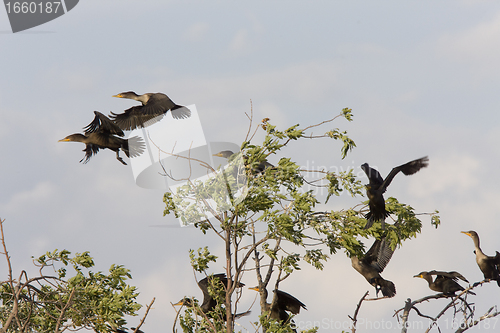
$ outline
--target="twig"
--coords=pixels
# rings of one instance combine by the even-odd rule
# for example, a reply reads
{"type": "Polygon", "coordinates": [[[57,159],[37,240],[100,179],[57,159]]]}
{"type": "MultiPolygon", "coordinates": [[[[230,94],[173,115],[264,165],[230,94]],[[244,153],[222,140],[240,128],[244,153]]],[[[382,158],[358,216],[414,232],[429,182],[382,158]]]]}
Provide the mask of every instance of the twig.
{"type": "Polygon", "coordinates": [[[245,114],[249,120],[249,125],[247,133],[245,139],[245,141],[249,141],[249,136],[251,129],[253,121],[253,106],[251,98],[250,100],[250,107],[251,105],[250,113],[250,117],[245,111],[245,114]]]}
{"type": "Polygon", "coordinates": [[[326,120],[320,123],[313,125],[311,125],[303,129],[303,131],[305,131],[311,128],[320,126],[320,125],[331,122],[336,119],[342,116],[342,114],[340,114],[328,120],[326,120]]]}
{"type": "Polygon", "coordinates": [[[72,288],[70,295],[66,304],[61,311],[61,312],[57,321],[56,327],[55,328],[55,332],[59,332],[59,328],[63,319],[64,315],[66,311],[70,305],[75,292],[75,288],[72,288]]]}
{"type": "Polygon", "coordinates": [[[358,303],[353,317],[349,316],[348,317],[353,321],[352,330],[351,328],[352,333],[355,333],[356,331],[357,316],[359,312],[361,305],[363,301],[369,293],[369,291],[367,291],[358,303]]]}
{"type": "Polygon", "coordinates": [[[14,287],[12,276],[12,268],[9,255],[6,246],[4,232],[3,227],[3,223],[6,221],[0,219],[0,225],[1,239],[3,247],[4,252],[2,253],[5,255],[8,266],[8,278],[9,276],[8,282],[13,292],[13,307],[11,312],[9,316],[0,329],[0,333],[5,333],[10,325],[15,316],[17,318],[18,306],[18,294],[17,290],[18,286],[14,287]]]}
{"type": "Polygon", "coordinates": [[[140,328],[143,324],[152,306],[155,301],[155,297],[154,297],[149,305],[147,306],[146,311],[138,326],[134,329],[133,333],[137,333],[138,332],[140,328]]]}
{"type": "Polygon", "coordinates": [[[460,327],[455,333],[461,333],[478,324],[482,321],[486,319],[495,317],[500,314],[500,312],[498,311],[493,312],[495,313],[491,313],[496,306],[492,306],[485,314],[478,319],[468,324],[464,327],[460,327]]]}

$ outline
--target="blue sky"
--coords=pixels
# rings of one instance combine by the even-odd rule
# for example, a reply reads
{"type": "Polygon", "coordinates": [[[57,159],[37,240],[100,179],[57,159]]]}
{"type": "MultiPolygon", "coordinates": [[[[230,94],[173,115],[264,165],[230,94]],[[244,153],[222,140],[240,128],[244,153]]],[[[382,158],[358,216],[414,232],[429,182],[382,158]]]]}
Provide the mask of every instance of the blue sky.
{"type": "MultiPolygon", "coordinates": [[[[366,161],[386,176],[392,167],[429,154],[430,166],[412,177],[397,176],[387,193],[423,212],[441,211],[442,226],[435,230],[423,216],[423,233],[397,250],[382,276],[395,282],[398,294],[392,299],[363,304],[360,315],[367,320],[392,320],[393,310],[402,307],[407,298],[417,299],[431,293],[424,281],[411,277],[422,270],[457,270],[473,282],[483,279],[474,259],[472,241],[459,231],[473,229],[479,233],[484,252],[491,254],[500,249],[497,212],[499,175],[496,171],[499,160],[500,48],[500,4],[494,1],[377,1],[336,2],[328,1],[256,1],[249,3],[222,1],[83,1],[63,17],[27,31],[12,35],[5,11],[0,10],[0,135],[1,171],[0,217],[6,219],[7,244],[17,271],[30,266],[30,258],[56,248],[77,252],[90,251],[102,271],[114,263],[130,267],[143,304],[158,298],[144,328],[145,332],[169,331],[176,313],[169,305],[186,295],[201,296],[188,263],[188,249],[209,245],[216,254],[222,255],[220,244],[194,229],[160,228],[155,225],[175,226],[178,222],[171,216],[163,217],[162,190],[145,190],[134,185],[131,169],[117,162],[112,151],[102,151],[85,166],[77,162],[83,157],[82,144],[56,142],[67,135],[78,131],[93,119],[93,110],[120,112],[134,103],[110,97],[122,91],[164,92],[180,105],[196,104],[207,140],[241,143],[246,132],[251,99],[256,121],[266,117],[282,128],[299,123],[304,127],[333,117],[344,107],[353,108],[354,122],[339,120],[320,131],[336,127],[347,130],[358,147],[344,160],[340,160],[340,145],[328,140],[298,143],[285,149],[282,156],[272,156],[269,161],[275,163],[283,156],[291,156],[300,164],[337,168],[357,167],[366,161]]],[[[350,266],[350,260],[341,252],[328,262],[323,273],[304,267],[281,285],[309,307],[296,321],[347,321],[365,290],[374,291],[350,266]]],[[[498,302],[500,290],[493,283],[477,290],[476,304],[479,315],[498,302]]],[[[343,196],[330,202],[329,208],[339,209],[357,205],[361,199],[343,196]]],[[[446,301],[423,305],[420,310],[435,315],[446,301]]],[[[254,292],[244,291],[243,306],[251,304],[254,292]]],[[[239,323],[251,331],[253,316],[239,323]]],[[[249,273],[243,282],[252,287],[256,281],[249,273]]],[[[325,326],[321,331],[340,332],[325,326]]],[[[413,312],[410,319],[420,320],[413,312]]]]}

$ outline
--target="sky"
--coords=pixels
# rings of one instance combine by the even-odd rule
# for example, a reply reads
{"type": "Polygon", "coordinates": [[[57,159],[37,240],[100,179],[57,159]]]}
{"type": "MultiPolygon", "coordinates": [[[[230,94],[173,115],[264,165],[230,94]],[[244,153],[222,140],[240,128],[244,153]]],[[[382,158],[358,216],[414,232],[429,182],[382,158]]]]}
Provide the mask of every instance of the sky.
{"type": "MultiPolygon", "coordinates": [[[[0,185],[0,217],[5,220],[6,241],[15,272],[32,267],[31,258],[57,248],[77,252],[89,251],[96,261],[96,270],[107,271],[113,263],[128,267],[140,292],[139,302],[146,305],[156,296],[156,301],[143,328],[146,333],[170,331],[176,314],[171,305],[186,295],[202,298],[188,260],[188,250],[209,245],[213,253],[222,256],[222,248],[214,235],[205,235],[193,228],[179,228],[174,216],[163,216],[163,190],[142,189],[135,184],[132,169],[117,162],[112,151],[101,151],[85,165],[78,162],[84,156],[82,143],[58,143],[64,136],[81,131],[94,117],[92,111],[121,112],[136,102],[110,97],[122,91],[164,92],[181,105],[196,105],[206,140],[240,143],[245,139],[251,105],[257,122],[266,117],[281,129],[297,124],[308,126],[332,118],[347,106],[353,110],[353,123],[340,119],[315,131],[315,135],[336,128],[346,130],[357,146],[343,161],[340,157],[341,143],[325,140],[295,142],[269,161],[276,164],[281,157],[290,157],[301,165],[323,167],[332,170],[354,168],[363,183],[368,183],[358,166],[367,162],[385,176],[393,167],[428,154],[430,166],[411,177],[397,176],[386,193],[424,213],[439,210],[442,223],[437,230],[424,215],[422,233],[398,249],[381,276],[396,283],[397,295],[390,299],[364,303],[358,316],[366,323],[357,332],[398,332],[393,314],[409,297],[413,300],[433,293],[424,281],[412,276],[424,270],[460,271],[471,283],[484,278],[476,265],[472,240],[459,231],[474,230],[479,234],[483,251],[490,256],[500,249],[497,205],[500,200],[498,166],[500,151],[500,61],[500,4],[495,1],[286,1],[269,2],[114,0],[103,1],[85,0],[60,18],[23,32],[12,34],[6,12],[0,9],[0,185]]],[[[341,332],[363,294],[374,289],[352,267],[344,252],[332,256],[322,272],[305,266],[279,286],[305,303],[309,309],[295,317],[300,327],[319,322],[321,332],[341,332]]],[[[500,301],[500,290],[493,282],[477,289],[473,298],[478,316],[500,301]]],[[[330,200],[328,209],[345,209],[366,200],[345,195],[330,200]]],[[[448,301],[439,300],[419,305],[419,310],[434,317],[448,301]]],[[[241,319],[238,328],[251,331],[259,309],[255,305],[251,316],[241,319]]],[[[251,305],[256,293],[244,289],[241,308],[251,305]]],[[[453,332],[450,314],[441,326],[442,332],[453,332]]],[[[256,286],[256,278],[246,273],[243,282],[249,286],[256,286]]],[[[137,325],[145,309],[139,317],[129,318],[130,326],[137,325]]],[[[428,322],[411,312],[410,321],[428,322]]],[[[500,326],[496,319],[489,321],[492,332],[500,326]]],[[[213,266],[214,274],[223,271],[222,262],[213,266]]],[[[484,326],[470,332],[487,330],[484,326]]],[[[6,264],[0,270],[6,276],[6,264]]]]}

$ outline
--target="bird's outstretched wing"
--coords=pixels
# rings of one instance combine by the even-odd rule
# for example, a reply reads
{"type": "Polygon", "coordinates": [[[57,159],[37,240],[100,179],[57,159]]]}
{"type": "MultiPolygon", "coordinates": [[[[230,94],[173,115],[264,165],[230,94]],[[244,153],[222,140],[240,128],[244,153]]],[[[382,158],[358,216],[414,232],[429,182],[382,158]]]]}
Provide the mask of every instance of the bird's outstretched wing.
{"type": "MultiPolygon", "coordinates": [[[[218,278],[221,283],[227,288],[227,284],[228,280],[225,273],[218,273],[220,274],[215,274],[207,277],[199,281],[198,284],[203,293],[208,295],[208,289],[209,283],[211,279],[218,278]]],[[[245,284],[238,282],[237,288],[238,287],[239,288],[245,286],[245,284]]]]}
{"type": "Polygon", "coordinates": [[[284,309],[293,313],[293,314],[297,314],[301,311],[300,310],[301,307],[307,310],[306,306],[303,303],[293,296],[283,291],[279,290],[275,290],[278,299],[277,302],[278,308],[283,309],[284,309]]]}
{"type": "Polygon", "coordinates": [[[432,270],[433,271],[429,271],[428,274],[433,275],[441,276],[447,278],[449,278],[455,281],[457,281],[457,279],[460,279],[468,283],[469,282],[464,276],[459,273],[455,271],[449,272],[438,271],[432,270]]]}
{"type": "Polygon", "coordinates": [[[401,171],[404,175],[411,175],[417,172],[422,168],[427,167],[429,160],[427,156],[417,159],[396,167],[392,169],[388,176],[384,180],[380,188],[381,192],[385,192],[387,188],[390,184],[395,176],[401,171]]]}
{"type": "Polygon", "coordinates": [[[94,111],[95,117],[93,121],[90,124],[83,128],[87,136],[91,133],[101,132],[102,133],[107,133],[120,136],[124,136],[124,134],[120,127],[103,114],[97,111],[94,111]]]}
{"type": "Polygon", "coordinates": [[[209,279],[218,278],[222,281],[222,279],[226,279],[226,277],[225,273],[219,273],[221,274],[216,274],[206,277],[202,279],[198,282],[198,285],[203,291],[207,291],[208,292],[209,279]]]}
{"type": "Polygon", "coordinates": [[[116,114],[112,112],[110,117],[115,124],[122,130],[132,130],[137,128],[141,128],[149,126],[159,121],[164,117],[164,113],[154,114],[144,114],[142,111],[143,106],[135,106],[126,110],[120,114],[116,114]]]}
{"type": "Polygon", "coordinates": [[[188,118],[191,116],[191,112],[188,108],[184,106],[177,105],[171,109],[172,117],[175,119],[183,119],[188,118]]]}
{"type": "Polygon", "coordinates": [[[141,107],[141,112],[145,115],[161,115],[166,113],[170,110],[174,119],[182,119],[190,117],[191,112],[188,108],[176,104],[166,95],[162,93],[156,93],[152,94],[146,104],[141,107]]]}
{"type": "Polygon", "coordinates": [[[142,108],[142,112],[145,114],[159,114],[164,113],[170,110],[177,105],[166,95],[162,93],[155,93],[150,96],[147,102],[142,108]]]}
{"type": "Polygon", "coordinates": [[[90,159],[93,155],[97,154],[99,150],[99,146],[92,144],[86,144],[86,146],[84,150],[83,150],[85,153],[84,159],[83,157],[79,162],[86,164],[90,159]]]}
{"type": "Polygon", "coordinates": [[[382,239],[377,239],[370,248],[367,252],[362,260],[365,264],[370,266],[377,270],[377,272],[381,273],[387,265],[391,258],[394,252],[391,248],[390,243],[385,237],[380,238],[382,239]]]}
{"type": "Polygon", "coordinates": [[[156,93],[152,94],[148,101],[142,108],[142,112],[147,115],[157,115],[164,114],[170,110],[174,119],[182,119],[187,118],[191,116],[191,111],[187,108],[183,106],[175,104],[168,96],[162,93],[156,93]]]}

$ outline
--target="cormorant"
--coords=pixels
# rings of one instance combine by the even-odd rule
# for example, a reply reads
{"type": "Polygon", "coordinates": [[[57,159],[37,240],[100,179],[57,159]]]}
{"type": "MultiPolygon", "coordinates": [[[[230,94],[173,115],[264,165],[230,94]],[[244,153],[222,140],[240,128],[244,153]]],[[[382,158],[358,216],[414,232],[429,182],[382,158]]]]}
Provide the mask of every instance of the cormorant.
{"type": "MultiPolygon", "coordinates": [[[[290,317],[287,311],[297,315],[300,311],[300,307],[307,311],[306,305],[293,296],[283,291],[279,290],[273,290],[277,298],[276,306],[272,308],[271,307],[272,304],[266,303],[266,312],[270,311],[270,319],[278,320],[283,323],[287,323],[290,317]]],[[[267,300],[268,293],[266,289],[264,289],[264,295],[267,300]]],[[[256,291],[260,291],[259,287],[248,288],[256,291]]],[[[295,333],[296,331],[294,328],[293,330],[295,333]]]]}
{"type": "MultiPolygon", "coordinates": [[[[274,167],[275,166],[266,161],[263,161],[251,167],[252,173],[253,174],[258,174],[263,173],[265,169],[274,167]]],[[[225,158],[229,160],[231,163],[232,157],[233,155],[238,156],[230,150],[225,150],[213,155],[213,156],[225,158]]],[[[247,158],[248,160],[247,156],[243,156],[243,158],[246,164],[247,158]]]]}
{"type": "MultiPolygon", "coordinates": [[[[129,333],[125,330],[121,329],[114,329],[113,332],[120,333],[129,333]]],[[[144,333],[143,331],[139,329],[138,331],[137,329],[137,333],[144,333]]],[[[134,332],[136,328],[132,327],[131,330],[131,332],[134,332]]]]}
{"type": "Polygon", "coordinates": [[[394,251],[391,249],[390,244],[386,240],[384,236],[379,240],[377,239],[362,259],[355,256],[351,257],[352,267],[362,275],[363,275],[370,284],[376,288],[376,294],[378,298],[378,291],[382,291],[383,296],[388,297],[392,297],[396,295],[396,289],[394,283],[388,280],[383,279],[380,274],[384,269],[390,260],[394,251]]]}
{"type": "MultiPolygon", "coordinates": [[[[424,271],[414,276],[420,278],[425,279],[428,283],[431,290],[444,293],[446,295],[450,296],[454,296],[455,292],[459,292],[465,290],[462,286],[457,283],[459,278],[460,279],[468,283],[468,280],[459,273],[454,271],[452,272],[445,272],[432,270],[428,272],[424,271]],[[433,275],[437,275],[433,282],[433,275]]],[[[473,292],[469,292],[470,294],[474,294],[473,292]]]]}
{"type": "Polygon", "coordinates": [[[133,130],[133,129],[146,127],[162,119],[162,118],[170,109],[173,119],[183,119],[191,116],[191,111],[187,108],[183,106],[175,104],[168,96],[162,93],[148,93],[141,95],[137,95],[134,91],[130,91],[111,96],[114,97],[132,99],[143,103],[139,106],[134,106],[124,111],[124,113],[118,114],[111,112],[111,119],[123,130],[133,130]]]}
{"type": "Polygon", "coordinates": [[[488,256],[483,253],[480,247],[480,243],[478,234],[474,231],[463,231],[461,232],[471,237],[474,243],[475,247],[476,261],[480,269],[483,273],[485,279],[492,280],[496,280],[499,287],[500,287],[500,254],[497,250],[495,256],[488,256]]]}
{"type": "Polygon", "coordinates": [[[58,142],[81,142],[86,144],[86,148],[83,150],[85,153],[85,157],[79,162],[87,163],[93,155],[97,154],[100,149],[109,149],[116,152],[116,157],[122,164],[127,165],[119,155],[120,148],[129,157],[135,157],[140,155],[144,150],[144,143],[139,137],[135,137],[128,139],[123,139],[124,133],[119,127],[103,114],[94,110],[95,118],[90,124],[83,128],[85,134],[76,133],[68,136],[58,142]]]}
{"type": "Polygon", "coordinates": [[[389,212],[386,211],[385,206],[385,201],[383,195],[393,179],[400,171],[407,175],[411,175],[417,172],[422,168],[428,166],[428,156],[414,160],[402,165],[393,168],[387,177],[383,179],[378,171],[370,167],[367,162],[360,166],[369,179],[369,183],[366,187],[369,201],[369,207],[370,211],[366,214],[367,223],[364,229],[367,229],[371,227],[375,221],[381,221],[382,227],[383,229],[385,225],[385,218],[389,216],[389,212]]]}
{"type": "MultiPolygon", "coordinates": [[[[223,299],[225,299],[225,294],[228,284],[228,280],[225,273],[221,273],[219,274],[215,274],[202,279],[198,283],[199,288],[203,291],[203,302],[200,308],[202,312],[206,314],[214,310],[218,302],[210,295],[208,288],[209,288],[209,284],[214,278],[218,278],[219,282],[223,284],[224,291],[223,292],[223,299]]],[[[192,307],[194,306],[192,298],[185,297],[175,304],[175,306],[179,305],[183,305],[188,307],[192,307]]],[[[235,319],[250,313],[250,311],[246,311],[248,312],[233,315],[235,319]]],[[[246,285],[238,281],[237,287],[238,289],[246,285]]]]}

